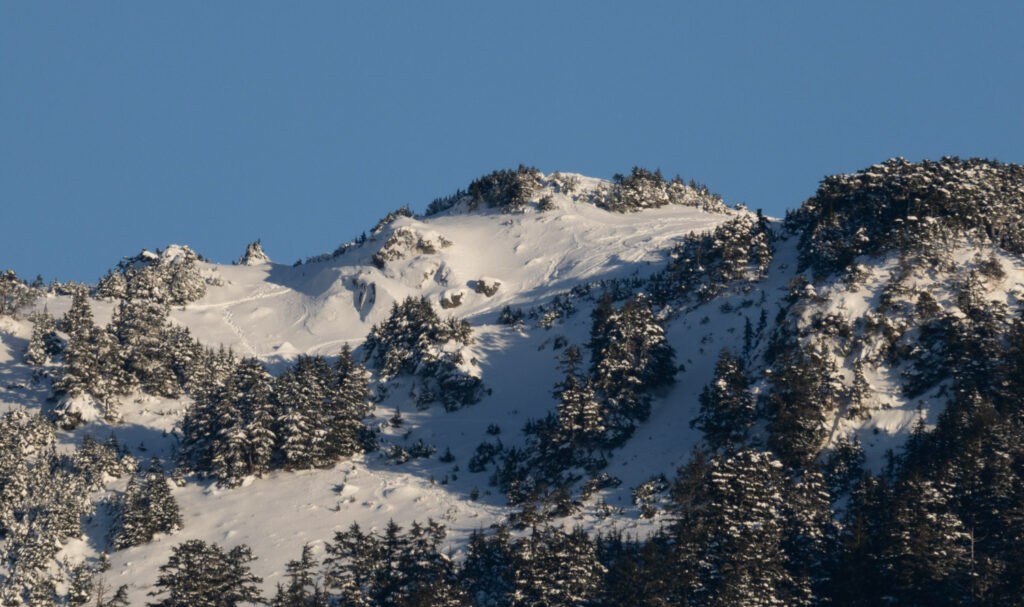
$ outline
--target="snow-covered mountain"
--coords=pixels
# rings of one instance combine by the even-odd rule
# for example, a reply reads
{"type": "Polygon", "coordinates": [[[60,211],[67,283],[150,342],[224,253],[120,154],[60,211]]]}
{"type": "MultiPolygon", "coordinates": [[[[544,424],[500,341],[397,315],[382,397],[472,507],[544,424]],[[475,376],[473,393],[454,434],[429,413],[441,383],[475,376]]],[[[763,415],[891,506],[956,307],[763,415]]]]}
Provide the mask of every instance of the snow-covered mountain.
{"type": "MultiPolygon", "coordinates": [[[[1024,195],[1019,167],[952,160],[918,166],[898,160],[827,180],[817,195],[783,221],[725,205],[703,188],[638,170],[611,183],[572,174],[542,175],[527,169],[494,174],[431,206],[426,216],[397,211],[356,241],[296,265],[277,264],[254,242],[236,265],[211,264],[179,245],[126,260],[94,289],[88,304],[99,328],[124,317],[123,300],[139,294],[170,307],[169,322],[203,345],[257,360],[276,376],[307,355],[334,361],[345,345],[373,372],[374,409],[363,422],[375,435],[376,449],[307,470],[280,467],[231,487],[192,469],[183,471],[172,493],[183,514],[181,529],[111,554],[106,584],[127,587],[130,605],[144,605],[174,547],[189,539],[250,547],[257,559],[250,564],[268,598],[307,543],[323,559],[325,541],[354,523],[367,530],[434,519],[448,527],[446,544],[463,557],[470,534],[522,512],[525,483],[535,497],[553,495],[533,467],[560,480],[576,506],[548,511],[555,522],[643,538],[670,522],[668,482],[698,446],[714,448],[737,442],[777,454],[785,465],[801,471],[813,462],[833,472],[839,512],[854,480],[839,473],[862,450],[866,469],[880,474],[915,430],[934,428],[964,385],[962,356],[986,357],[952,338],[983,333],[996,342],[1011,339],[1024,285],[1024,265],[1015,230],[1024,195]],[[414,372],[388,371],[381,332],[408,299],[427,302],[437,315],[468,321],[469,339],[433,345],[414,372]],[[560,445],[573,452],[559,468],[540,456],[553,440],[540,421],[559,425],[570,350],[582,353],[575,375],[594,383],[603,429],[560,445]],[[428,368],[438,358],[451,362],[444,372],[479,381],[473,397],[453,405],[442,398],[446,378],[428,368]],[[730,398],[728,366],[739,367],[748,411],[714,420],[717,393],[730,398]],[[673,356],[654,373],[651,360],[628,358],[656,343],[666,343],[673,356]],[[629,415],[611,379],[630,376],[629,364],[638,365],[629,415]],[[616,359],[607,345],[620,337],[644,343],[616,359]],[[648,323],[638,330],[624,325],[634,311],[648,323]]],[[[72,296],[49,290],[15,314],[0,315],[0,407],[33,411],[82,423],[56,435],[61,449],[72,450],[88,434],[102,440],[111,435],[140,461],[156,456],[169,475],[182,444],[184,418],[198,397],[186,387],[159,395],[143,380],[115,400],[116,415],[93,394],[59,394],[69,337],[67,324],[55,332],[57,355],[27,365],[34,327],[26,312],[45,310],[58,319],[72,308],[72,296]]],[[[81,537],[64,540],[59,556],[69,562],[95,558],[108,548],[110,516],[102,507],[86,518],[81,537]]],[[[125,492],[127,480],[111,476],[90,495],[93,502],[125,492]]]]}

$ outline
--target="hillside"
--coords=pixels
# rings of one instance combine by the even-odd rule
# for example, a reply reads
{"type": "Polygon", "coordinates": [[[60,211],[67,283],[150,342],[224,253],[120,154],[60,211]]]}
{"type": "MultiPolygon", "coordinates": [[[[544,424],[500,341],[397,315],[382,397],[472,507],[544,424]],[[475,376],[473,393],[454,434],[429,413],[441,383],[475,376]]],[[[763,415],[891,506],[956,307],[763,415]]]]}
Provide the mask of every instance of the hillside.
{"type": "Polygon", "coordinates": [[[325,559],[350,525],[384,534],[392,521],[407,531],[432,519],[447,528],[434,548],[453,551],[441,569],[477,563],[479,532],[510,523],[512,538],[536,538],[537,528],[580,527],[592,538],[624,533],[626,548],[597,543],[588,559],[603,582],[561,594],[511,579],[508,590],[483,589],[474,576],[442,603],[434,586],[432,604],[524,604],[537,591],[553,604],[617,604],[615,573],[627,565],[678,581],[678,587],[650,589],[651,596],[709,604],[753,604],[753,595],[792,604],[865,600],[855,576],[890,575],[877,599],[905,602],[925,585],[954,603],[998,604],[1012,591],[1003,577],[1020,534],[1021,462],[1018,361],[1024,360],[1024,328],[1019,311],[1024,275],[1018,222],[1024,207],[1024,172],[1016,165],[946,159],[916,164],[897,160],[824,180],[817,194],[782,220],[725,205],[704,188],[638,169],[612,182],[529,169],[494,172],[418,215],[400,209],[353,243],[293,265],[278,264],[255,242],[235,265],[214,264],[181,245],[125,259],[87,292],[72,285],[30,288],[8,275],[0,324],[0,408],[41,414],[58,427],[24,431],[44,422],[7,414],[0,491],[11,498],[0,518],[2,598],[17,605],[50,578],[66,594],[76,561],[91,565],[108,550],[110,569],[101,577],[112,590],[124,584],[128,605],[145,605],[174,549],[188,540],[252,548],[251,570],[267,600],[296,579],[295,558],[325,559]],[[96,476],[59,499],[80,504],[81,530],[54,527],[57,552],[28,571],[29,506],[43,513],[53,496],[17,493],[44,461],[74,477],[96,476]],[[114,550],[134,483],[167,483],[180,512],[180,523],[114,550]],[[735,516],[760,532],[718,543],[686,532],[725,503],[718,522],[735,516]],[[987,514],[968,478],[998,468],[1000,490],[987,514]],[[878,525],[875,549],[856,542],[853,523],[878,525]],[[116,440],[117,449],[81,456],[88,437],[116,440]],[[670,556],[640,565],[633,550],[665,550],[670,556]],[[989,559],[960,578],[968,549],[989,559]],[[918,546],[901,546],[894,537],[931,532],[918,546]],[[950,557],[934,567],[918,560],[938,549],[950,557]],[[909,504],[927,513],[923,520],[899,518],[909,504]],[[861,549],[873,556],[828,561],[821,554],[855,555],[861,549]],[[678,563],[675,573],[650,568],[655,561],[678,563]]]}

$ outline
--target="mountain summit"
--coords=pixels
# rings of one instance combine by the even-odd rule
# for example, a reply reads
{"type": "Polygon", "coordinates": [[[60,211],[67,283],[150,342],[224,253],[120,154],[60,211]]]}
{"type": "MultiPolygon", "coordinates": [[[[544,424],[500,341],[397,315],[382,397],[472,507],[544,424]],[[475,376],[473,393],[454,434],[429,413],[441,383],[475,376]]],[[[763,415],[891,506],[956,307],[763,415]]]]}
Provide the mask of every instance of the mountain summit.
{"type": "Polygon", "coordinates": [[[70,593],[75,579],[125,580],[123,595],[134,604],[182,591],[185,577],[233,587],[251,603],[259,592],[284,604],[423,604],[442,605],[595,604],[1011,604],[1015,597],[1024,496],[1024,422],[1018,396],[1024,389],[1024,264],[1020,220],[1024,206],[1024,169],[987,160],[893,161],[827,178],[812,198],[780,220],[725,203],[703,186],[638,168],[608,181],[523,167],[491,173],[416,213],[398,208],[355,241],[290,266],[271,262],[256,240],[236,265],[213,264],[182,246],[122,262],[95,285],[28,286],[10,272],[1,279],[0,397],[9,409],[0,426],[0,532],[4,536],[0,597],[15,602],[52,587],[70,593]],[[44,537],[25,528],[29,511],[52,523],[44,537]],[[103,550],[110,551],[108,574],[96,571],[103,550]]]}

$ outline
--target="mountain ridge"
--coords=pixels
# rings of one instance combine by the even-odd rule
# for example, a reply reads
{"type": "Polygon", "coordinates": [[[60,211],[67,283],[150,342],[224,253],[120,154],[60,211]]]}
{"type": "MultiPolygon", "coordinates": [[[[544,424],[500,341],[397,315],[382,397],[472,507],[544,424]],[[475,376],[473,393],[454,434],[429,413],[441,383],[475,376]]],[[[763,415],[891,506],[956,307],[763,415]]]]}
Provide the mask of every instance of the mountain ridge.
{"type": "MultiPolygon", "coordinates": [[[[1014,212],[1024,208],[1020,166],[950,158],[934,163],[908,163],[897,158],[857,173],[826,178],[816,195],[782,221],[723,205],[703,189],[639,169],[608,183],[566,174],[540,175],[529,167],[487,175],[421,216],[396,211],[356,242],[300,264],[216,265],[173,249],[181,263],[159,264],[160,255],[123,266],[124,293],[175,305],[168,318],[208,346],[222,344],[284,376],[310,357],[331,356],[349,346],[374,375],[375,411],[361,422],[376,434],[376,448],[313,471],[272,470],[263,478],[243,474],[237,488],[222,487],[193,469],[174,493],[185,513],[183,530],[111,555],[116,569],[136,580],[154,580],[172,545],[188,538],[253,545],[265,593],[285,577],[283,558],[297,558],[304,539],[319,541],[353,520],[372,530],[395,518],[403,527],[431,515],[447,522],[451,545],[464,552],[473,530],[526,516],[533,504],[557,521],[651,538],[680,515],[667,478],[692,464],[694,449],[707,449],[729,465],[759,466],[773,458],[799,478],[821,466],[826,472],[837,522],[850,515],[860,466],[869,479],[906,468],[925,437],[961,432],[950,418],[973,393],[1015,418],[1004,391],[1017,338],[1024,279],[1014,212]],[[437,400],[450,381],[481,383],[462,400],[437,400]],[[570,420],[568,393],[597,408],[570,420]],[[425,326],[415,347],[393,337],[425,326]],[[672,351],[668,361],[650,358],[663,345],[672,351]],[[260,535],[277,521],[288,521],[279,533],[260,535]]],[[[66,440],[79,443],[85,430],[112,432],[137,455],[156,454],[168,464],[186,434],[181,420],[198,402],[195,396],[157,397],[134,388],[120,405],[120,422],[105,422],[99,406],[66,440]]],[[[60,356],[30,371],[20,353],[32,340],[29,322],[3,316],[4,350],[0,362],[18,408],[50,411],[48,375],[62,377],[60,356]]],[[[63,554],[76,558],[97,554],[106,523],[100,518],[89,524],[86,541],[70,540],[63,554]]],[[[114,278],[107,278],[113,296],[88,302],[100,327],[124,315],[114,278]]],[[[58,315],[73,307],[66,296],[50,294],[33,305],[58,315]]],[[[148,585],[130,589],[139,605],[148,585]]],[[[104,494],[119,495],[121,481],[113,481],[104,494]]]]}

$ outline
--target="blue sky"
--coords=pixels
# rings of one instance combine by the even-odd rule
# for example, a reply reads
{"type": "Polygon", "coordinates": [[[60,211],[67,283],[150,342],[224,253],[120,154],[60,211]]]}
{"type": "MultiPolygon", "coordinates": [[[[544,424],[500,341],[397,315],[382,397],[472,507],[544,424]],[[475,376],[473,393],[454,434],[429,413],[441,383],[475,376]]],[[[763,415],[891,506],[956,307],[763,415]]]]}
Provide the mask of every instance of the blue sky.
{"type": "Polygon", "coordinates": [[[94,281],[123,256],[173,243],[187,244],[217,262],[238,258],[247,242],[260,237],[272,258],[285,263],[333,249],[368,228],[387,211],[407,203],[416,211],[484,173],[521,164],[606,177],[639,165],[703,182],[726,199],[780,215],[809,197],[825,174],[854,171],[896,155],[915,160],[956,154],[1024,163],[1024,3],[906,2],[517,2],[110,2],[88,3],[8,2],[0,4],[0,268],[13,268],[22,276],[94,281]]]}

